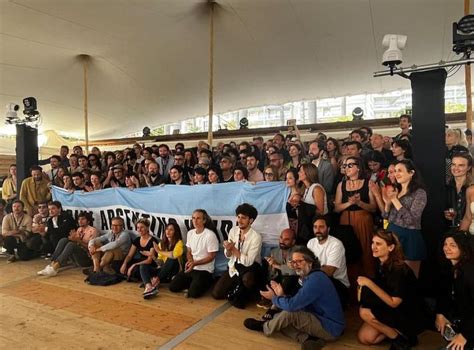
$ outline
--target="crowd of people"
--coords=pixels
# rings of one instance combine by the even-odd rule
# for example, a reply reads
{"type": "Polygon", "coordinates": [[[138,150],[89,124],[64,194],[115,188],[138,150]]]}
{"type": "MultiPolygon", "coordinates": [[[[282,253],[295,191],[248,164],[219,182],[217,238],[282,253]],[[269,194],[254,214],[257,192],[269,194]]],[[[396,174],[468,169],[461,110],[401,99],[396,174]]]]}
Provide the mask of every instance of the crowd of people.
{"type": "Polygon", "coordinates": [[[269,140],[254,136],[252,142],[218,144],[214,148],[202,141],[191,149],[178,142],[172,150],[166,143],[149,147],[138,144],[120,151],[102,152],[95,146],[87,156],[80,146],[75,146],[71,155],[67,146],[62,146],[59,153],[31,168],[31,176],[25,179],[17,191],[16,166],[11,164],[8,178],[4,181],[0,206],[1,238],[9,263],[47,256],[51,261],[38,275],[55,276],[69,263],[82,267],[87,275],[121,275],[129,281],[142,283],[144,300],[157,296],[161,284],[166,283],[171,292],[184,292],[187,297],[198,298],[210,290],[215,299],[228,299],[233,306],[244,309],[252,300],[267,311],[261,319],[246,319],[243,326],[268,336],[278,331],[298,341],[305,349],[320,348],[341,336],[346,324],[343,311],[350,305],[358,304],[362,323],[357,339],[366,346],[389,340],[390,349],[408,349],[417,344],[417,335],[430,326],[444,337],[448,349],[474,349],[474,268],[471,236],[474,232],[474,189],[472,177],[471,133],[455,129],[446,129],[446,228],[438,261],[440,268],[434,303],[429,307],[418,287],[421,263],[428,257],[421,219],[429,196],[412,156],[411,116],[403,114],[400,118],[401,132],[393,138],[375,133],[368,126],[353,130],[347,139],[337,140],[320,132],[312,142],[303,142],[298,133],[285,136],[279,133],[269,140]],[[263,254],[261,234],[251,227],[259,212],[251,203],[243,203],[236,208],[236,223],[220,247],[212,219],[205,210],[197,208],[192,215],[192,229],[185,233],[174,223],[168,223],[161,238],[151,235],[149,219],[135,221],[137,236],[126,231],[122,217],[112,218],[110,232],[102,233],[93,226],[93,219],[89,213],[80,213],[76,219],[63,209],[60,202],[51,200],[51,185],[70,191],[89,192],[118,187],[133,189],[167,184],[191,186],[232,182],[258,183],[262,181],[285,181],[288,188],[287,209],[289,227],[281,232],[279,240],[269,254],[263,254]],[[228,260],[227,271],[220,276],[215,275],[215,260],[220,248],[228,260]],[[47,172],[40,167],[49,164],[47,172]]]}

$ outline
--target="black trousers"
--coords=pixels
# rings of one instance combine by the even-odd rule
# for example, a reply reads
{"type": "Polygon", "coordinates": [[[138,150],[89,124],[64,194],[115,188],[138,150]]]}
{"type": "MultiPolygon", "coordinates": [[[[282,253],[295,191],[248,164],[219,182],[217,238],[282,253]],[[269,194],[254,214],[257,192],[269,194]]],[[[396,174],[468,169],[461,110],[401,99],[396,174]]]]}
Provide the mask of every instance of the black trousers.
{"type": "Polygon", "coordinates": [[[207,271],[193,270],[189,272],[179,272],[171,282],[168,289],[172,292],[179,292],[185,289],[188,289],[188,296],[192,298],[197,298],[201,296],[208,290],[212,283],[213,279],[212,274],[207,271]]]}
{"type": "Polygon", "coordinates": [[[25,242],[21,241],[19,237],[13,236],[9,236],[4,238],[4,246],[7,251],[7,253],[13,255],[15,252],[15,248],[17,251],[17,253],[20,260],[29,260],[39,256],[40,254],[40,249],[42,241],[40,234],[31,234],[25,242]]]}

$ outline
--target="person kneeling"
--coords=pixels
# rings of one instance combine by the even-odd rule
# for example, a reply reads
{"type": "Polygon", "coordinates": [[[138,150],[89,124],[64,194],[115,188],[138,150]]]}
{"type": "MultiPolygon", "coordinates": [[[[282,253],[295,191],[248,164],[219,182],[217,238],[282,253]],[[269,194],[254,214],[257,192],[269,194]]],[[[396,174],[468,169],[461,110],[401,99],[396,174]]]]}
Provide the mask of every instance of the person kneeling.
{"type": "Polygon", "coordinates": [[[244,321],[244,326],[250,330],[262,331],[265,335],[269,336],[278,331],[302,344],[304,349],[321,349],[326,341],[334,341],[342,334],[345,326],[344,315],[340,301],[334,286],[326,274],[319,269],[319,263],[313,252],[306,247],[298,246],[293,249],[291,260],[295,271],[302,281],[302,286],[293,298],[285,296],[281,285],[273,281],[261,295],[271,300],[273,304],[283,310],[268,321],[262,321],[250,318],[244,321]]]}
{"type": "Polygon", "coordinates": [[[214,287],[212,294],[215,299],[223,299],[227,297],[233,306],[243,309],[252,292],[256,292],[258,281],[261,280],[261,256],[262,236],[250,227],[258,215],[257,210],[250,204],[245,203],[238,206],[236,209],[237,220],[238,226],[231,229],[228,235],[228,240],[223,243],[225,248],[224,252],[225,256],[229,258],[228,269],[220,278],[214,287]]]}
{"type": "Polygon", "coordinates": [[[364,322],[358,332],[358,340],[365,345],[373,345],[382,342],[386,337],[393,341],[389,350],[408,349],[417,343],[417,334],[421,331],[422,315],[420,307],[421,303],[418,299],[416,290],[417,280],[412,269],[405,263],[401,245],[396,234],[382,230],[378,230],[372,240],[372,248],[373,256],[379,260],[381,266],[374,280],[361,276],[356,280],[359,286],[358,297],[361,305],[359,311],[360,316],[364,322]]]}
{"type": "Polygon", "coordinates": [[[93,220],[92,215],[88,213],[83,212],[78,215],[78,222],[79,228],[76,230],[71,230],[69,237],[60,239],[51,258],[52,263],[48,265],[42,270],[37,273],[39,275],[48,276],[48,277],[57,275],[59,269],[67,264],[71,258],[77,266],[84,267],[92,266],[92,261],[88,253],[88,245],[90,241],[98,236],[98,232],[96,228],[92,226],[93,220]]]}

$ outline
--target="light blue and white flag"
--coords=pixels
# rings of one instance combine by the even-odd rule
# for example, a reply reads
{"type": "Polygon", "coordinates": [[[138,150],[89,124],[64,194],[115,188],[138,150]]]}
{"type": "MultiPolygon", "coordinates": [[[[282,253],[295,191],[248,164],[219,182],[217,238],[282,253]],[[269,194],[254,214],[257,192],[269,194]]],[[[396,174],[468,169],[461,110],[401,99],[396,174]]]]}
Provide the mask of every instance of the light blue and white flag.
{"type": "Polygon", "coordinates": [[[71,193],[58,187],[53,187],[53,198],[61,202],[65,210],[70,210],[75,218],[82,211],[92,212],[94,219],[94,226],[102,232],[110,231],[111,218],[118,216],[124,218],[126,230],[135,231],[135,223],[138,218],[145,217],[149,219],[151,223],[150,229],[153,235],[160,239],[168,222],[175,221],[180,227],[185,240],[187,231],[192,227],[191,218],[192,212],[199,208],[207,211],[215,223],[220,241],[226,240],[229,232],[236,222],[235,210],[237,206],[243,203],[248,203],[254,206],[258,211],[258,216],[252,226],[255,230],[261,234],[264,243],[273,245],[278,243],[278,238],[282,230],[289,227],[286,211],[286,205],[289,191],[284,182],[261,182],[256,184],[236,182],[223,184],[188,186],[169,185],[131,190],[124,188],[113,188],[88,193],[80,191],[71,193]]]}

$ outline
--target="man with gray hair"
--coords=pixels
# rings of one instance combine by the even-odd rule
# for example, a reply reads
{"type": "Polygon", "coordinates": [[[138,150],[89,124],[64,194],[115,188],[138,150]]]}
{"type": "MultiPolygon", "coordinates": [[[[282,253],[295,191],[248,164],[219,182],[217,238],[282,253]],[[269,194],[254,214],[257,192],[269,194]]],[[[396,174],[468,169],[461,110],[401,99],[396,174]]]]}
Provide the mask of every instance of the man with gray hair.
{"type": "Polygon", "coordinates": [[[268,321],[263,321],[249,318],[244,321],[244,326],[249,329],[263,332],[267,337],[278,331],[302,344],[302,349],[321,349],[327,341],[334,341],[342,334],[345,326],[344,315],[336,290],[327,275],[319,269],[319,262],[312,251],[305,247],[295,247],[292,252],[291,265],[301,280],[301,287],[294,297],[285,296],[282,285],[272,280],[266,291],[259,292],[262,296],[272,301],[274,305],[283,310],[268,321]]]}

